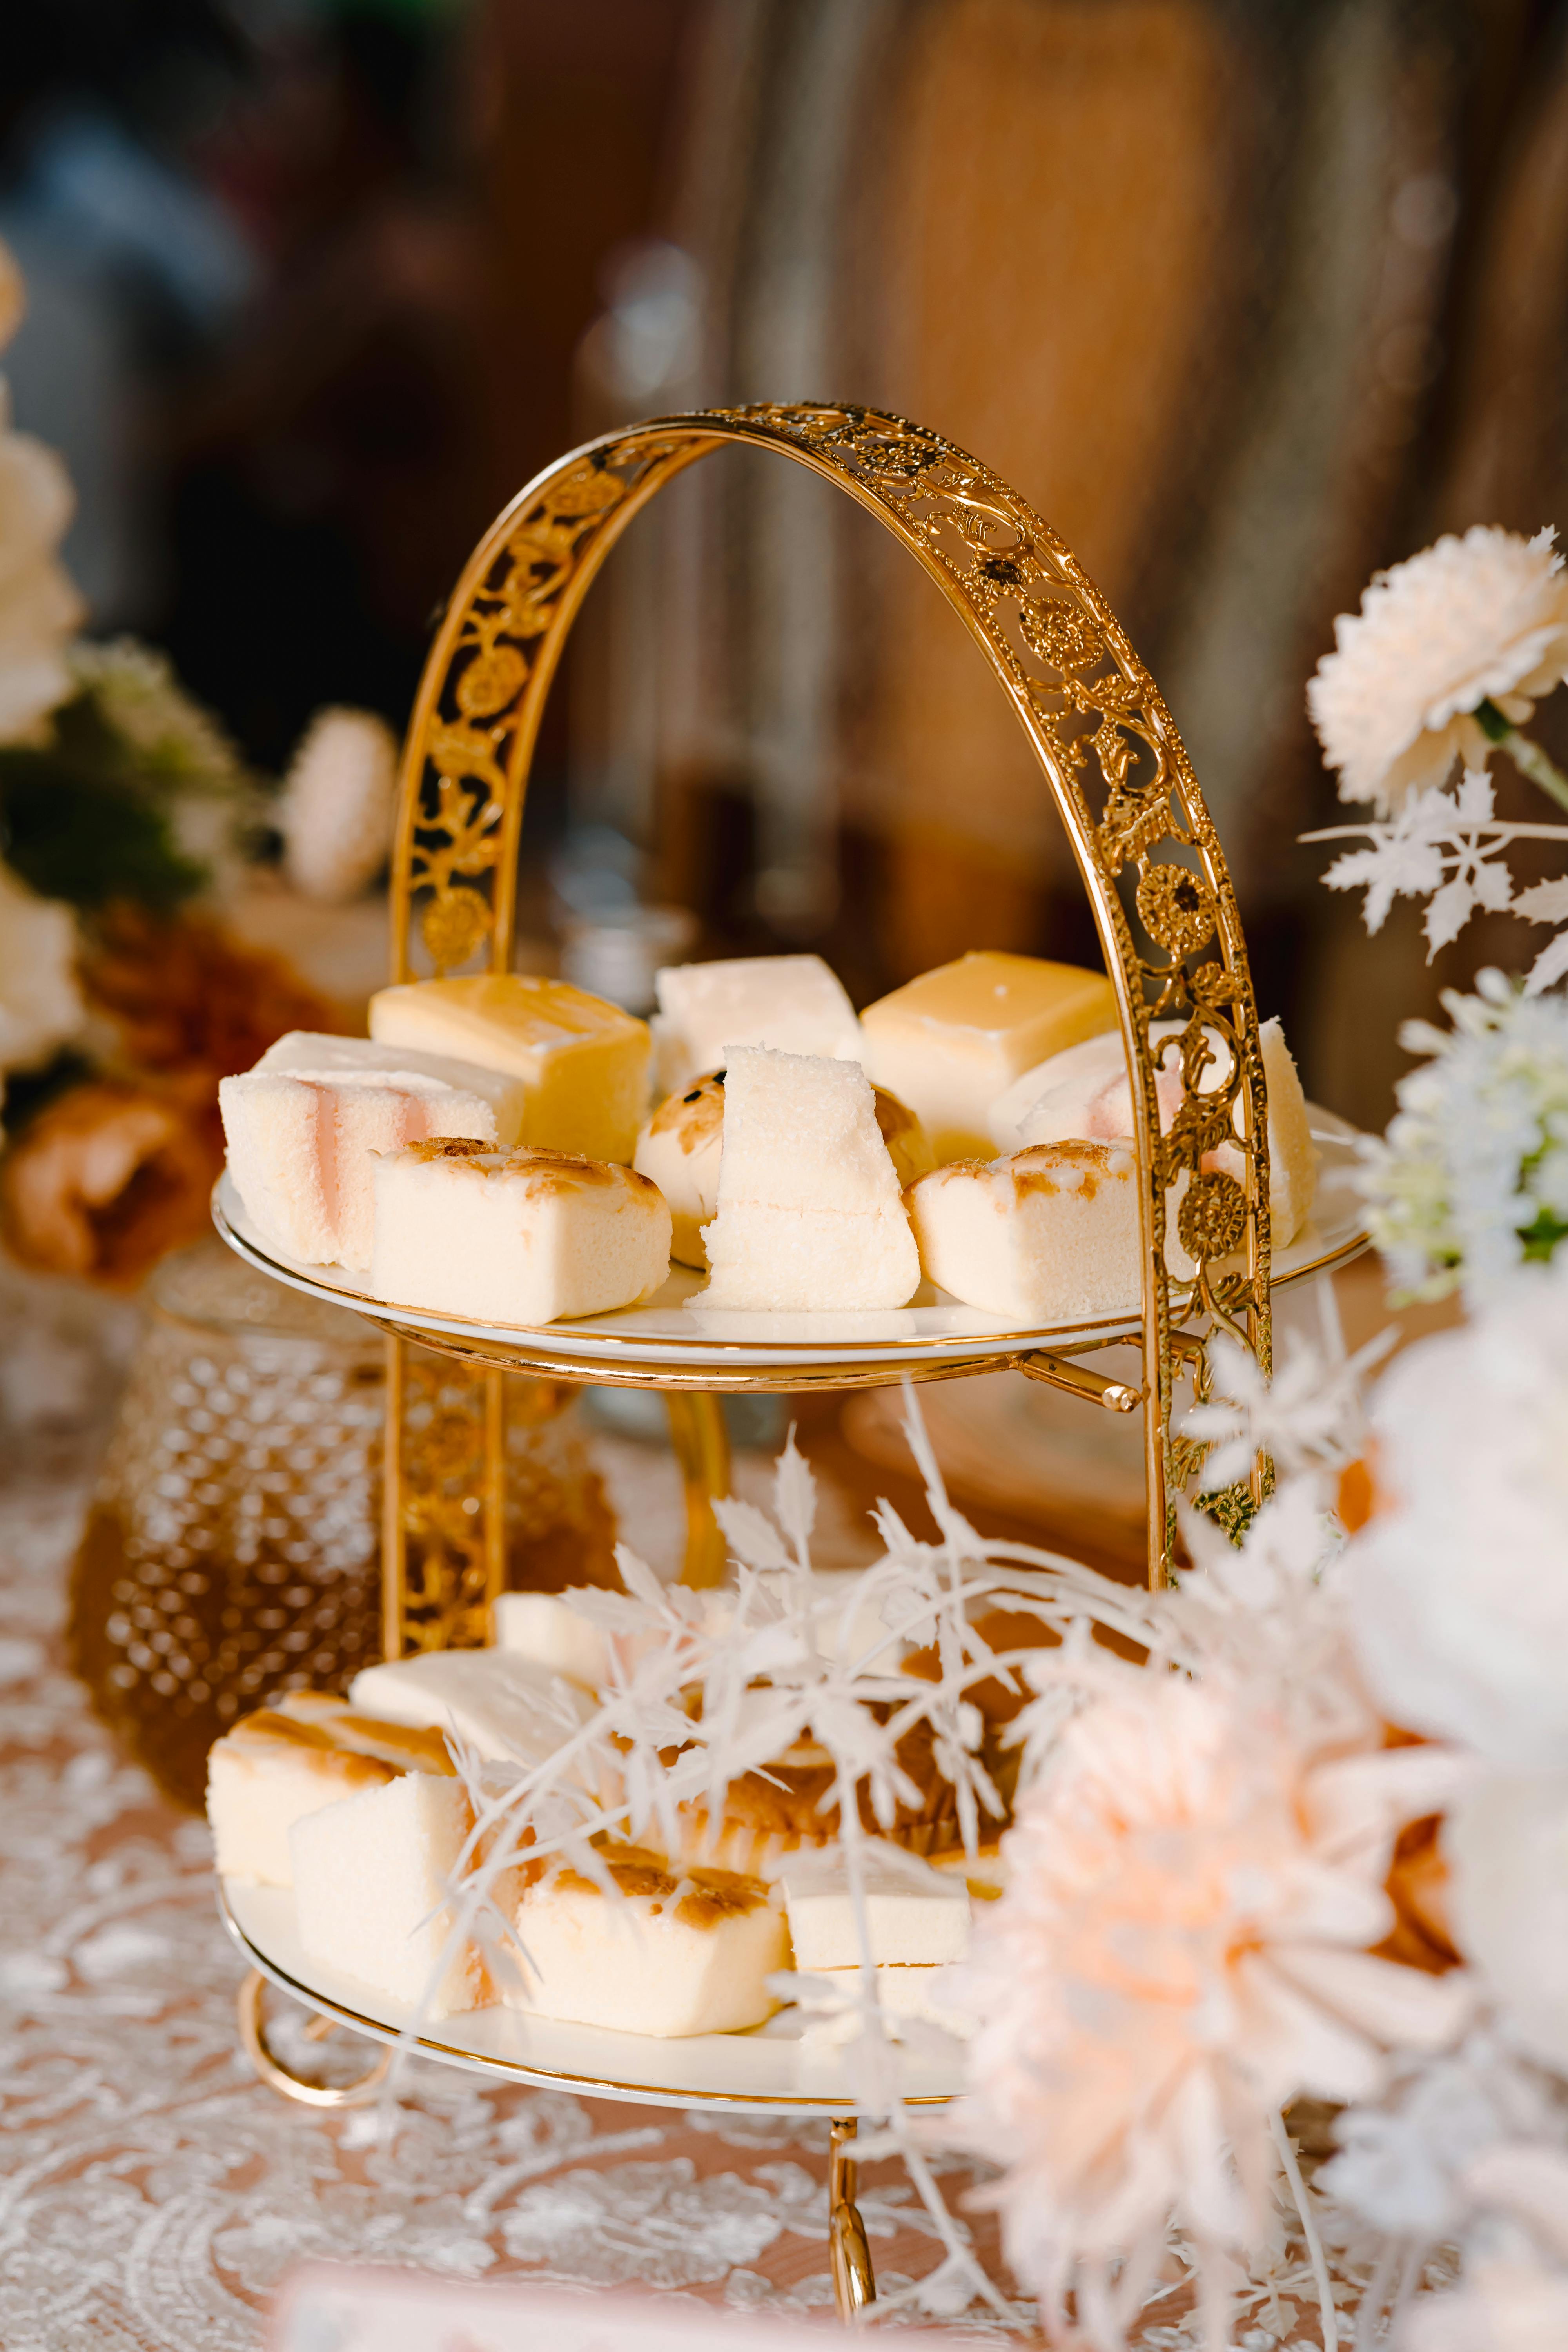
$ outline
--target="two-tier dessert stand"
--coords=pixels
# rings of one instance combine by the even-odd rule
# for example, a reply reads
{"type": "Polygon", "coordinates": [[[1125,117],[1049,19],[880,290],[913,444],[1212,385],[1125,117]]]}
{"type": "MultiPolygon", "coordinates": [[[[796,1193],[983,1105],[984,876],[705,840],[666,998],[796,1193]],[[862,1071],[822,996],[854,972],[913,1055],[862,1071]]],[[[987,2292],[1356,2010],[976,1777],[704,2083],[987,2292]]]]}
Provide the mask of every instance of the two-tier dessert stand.
{"type": "MultiPolygon", "coordinates": [[[[1238,912],[1218,840],[1170,713],[1105,602],[1053,530],[993,472],[929,429],[853,404],[760,404],[658,419],[606,436],[550,466],[497,518],[458,583],[427,662],[405,748],[393,870],[394,980],[510,966],[520,828],[542,709],[576,613],[599,568],[633,516],[689,464],[737,442],[784,456],[834,483],[875,515],[928,572],[971,632],[1030,740],[1086,885],[1115,994],[1131,1081],[1139,1164],[1142,1296],[1136,1314],[1058,1328],[1016,1328],[925,1287],[909,1307],[878,1314],[761,1315],[703,1309],[699,1278],[678,1270],[652,1302],[618,1313],[529,1329],[397,1308],[334,1271],[292,1265],[261,1242],[226,1178],[214,1202],[219,1232],[248,1261],[282,1281],[367,1315],[388,1334],[383,1622],[387,1655],[482,1642],[505,1572],[506,1376],[645,1387],[664,1392],[687,1495],[686,1582],[718,1582],[725,1555],[711,1505],[729,1482],[722,1392],[858,1387],[1013,1368],[1102,1408],[1143,1411],[1150,1582],[1169,1580],[1178,1494],[1199,1482],[1203,1452],[1172,1430],[1173,1406],[1183,1373],[1203,1392],[1207,1334],[1223,1328],[1269,1369],[1272,1289],[1340,1265],[1366,1244],[1352,1184],[1353,1137],[1339,1121],[1313,1114],[1322,1168],[1313,1223],[1278,1260],[1271,1256],[1267,1116],[1259,1028],[1238,912]],[[469,1408],[471,1476],[455,1476],[452,1447],[421,1442],[419,1355],[426,1348],[455,1360],[469,1408]],[[1117,1340],[1139,1349],[1141,1371],[1113,1379],[1091,1360],[1117,1340]],[[1182,1084],[1175,1113],[1163,1126],[1155,1098],[1156,1052],[1182,1084]],[[1181,1024],[1154,1047],[1152,1022],[1181,1024]]],[[[418,2039],[426,2054],[497,2075],[629,2098],[832,2118],[831,2245],[840,2307],[847,2315],[875,2292],[854,2195],[854,2100],[840,2068],[777,2029],[663,2044],[488,2011],[418,2039]]],[[[242,2032],[265,2077],[293,2096],[343,2099],[300,2084],[268,2050],[258,2019],[261,1976],[371,2039],[396,2040],[401,2019],[365,2013],[363,1988],[331,1984],[298,1949],[287,1895],[229,1886],[225,1916],[256,1970],[241,1997],[242,2032]]],[[[1204,1500],[1224,1523],[1237,1525],[1265,1495],[1271,1467],[1259,1459],[1247,1482],[1204,1500]]],[[[912,2103],[942,2104],[958,2089],[958,2074],[908,2057],[902,2091],[912,2103]]]]}

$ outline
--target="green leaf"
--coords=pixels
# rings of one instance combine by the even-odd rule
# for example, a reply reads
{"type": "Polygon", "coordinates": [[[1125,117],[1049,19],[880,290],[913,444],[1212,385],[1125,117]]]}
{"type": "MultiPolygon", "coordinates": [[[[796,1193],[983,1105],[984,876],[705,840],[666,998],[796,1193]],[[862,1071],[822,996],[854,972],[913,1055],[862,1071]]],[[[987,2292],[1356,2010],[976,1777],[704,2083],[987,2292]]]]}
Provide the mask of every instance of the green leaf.
{"type": "Polygon", "coordinates": [[[200,889],[207,878],[204,868],[180,853],[163,813],[122,785],[74,765],[57,749],[32,751],[11,748],[0,753],[0,830],[5,857],[20,877],[42,896],[65,900],[83,910],[92,910],[115,898],[130,898],[157,909],[170,908],[200,889]]]}

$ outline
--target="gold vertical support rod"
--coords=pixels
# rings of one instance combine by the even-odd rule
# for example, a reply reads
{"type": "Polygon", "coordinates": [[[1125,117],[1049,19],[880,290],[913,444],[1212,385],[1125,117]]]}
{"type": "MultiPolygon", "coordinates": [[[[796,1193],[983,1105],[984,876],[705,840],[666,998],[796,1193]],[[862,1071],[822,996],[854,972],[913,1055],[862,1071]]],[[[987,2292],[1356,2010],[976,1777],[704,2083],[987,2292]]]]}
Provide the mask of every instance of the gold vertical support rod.
{"type": "Polygon", "coordinates": [[[680,1581],[690,1588],[709,1588],[721,1583],[726,1561],[726,1544],[713,1511],[714,1501],[727,1495],[730,1487],[730,1448],[720,1398],[710,1391],[665,1391],[671,1441],[683,1479],[687,1517],[686,1554],[680,1581]]]}
{"type": "Polygon", "coordinates": [[[406,1520],[404,1488],[404,1433],[405,1341],[390,1333],[385,1339],[385,1395],[383,1475],[381,1587],[382,1642],[384,1658],[394,1661],[403,1654],[406,1580],[406,1520]]]}
{"type": "Polygon", "coordinates": [[[876,2298],[875,2277],[865,2229],[857,2203],[858,2168],[850,2153],[858,2130],[856,2118],[834,2121],[830,2134],[830,2168],[828,2189],[830,2228],[829,2242],[832,2275],[838,2316],[847,2324],[876,2298]]]}
{"type": "Polygon", "coordinates": [[[505,1372],[491,1368],[483,1373],[485,1425],[483,1489],[485,1589],[484,1593],[488,1639],[495,1639],[493,1606],[507,1585],[506,1505],[506,1421],[505,1372]]]}

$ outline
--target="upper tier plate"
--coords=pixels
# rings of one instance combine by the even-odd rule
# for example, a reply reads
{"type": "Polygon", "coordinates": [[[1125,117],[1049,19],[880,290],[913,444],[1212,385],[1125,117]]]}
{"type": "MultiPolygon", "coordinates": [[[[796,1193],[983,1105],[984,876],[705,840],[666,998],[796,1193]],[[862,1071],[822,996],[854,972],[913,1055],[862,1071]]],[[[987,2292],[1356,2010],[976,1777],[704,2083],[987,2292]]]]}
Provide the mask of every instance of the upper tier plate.
{"type": "MultiPolygon", "coordinates": [[[[348,1307],[400,1329],[517,1349],[522,1360],[594,1364],[612,1378],[616,1365],[689,1375],[829,1364],[846,1370],[858,1365],[894,1367],[982,1361],[1037,1349],[1067,1349],[1136,1333],[1141,1318],[1131,1314],[1051,1328],[1023,1328],[961,1303],[926,1283],[907,1308],[872,1312],[776,1313],[704,1309],[696,1297],[707,1277],[677,1266],[651,1302],[582,1319],[527,1327],[437,1314],[374,1298],[359,1275],[292,1262],[261,1238],[226,1172],[214,1192],[213,1220],[225,1241],[258,1269],[313,1297],[348,1307]]],[[[1310,1128],[1321,1156],[1315,1214],[1300,1234],[1274,1258],[1277,1288],[1346,1261],[1368,1244],[1354,1182],[1356,1133],[1344,1121],[1313,1108],[1310,1128]]]]}
{"type": "MultiPolygon", "coordinates": [[[[509,2008],[491,2007],[441,2020],[416,2039],[418,2053],[496,2077],[572,2090],[576,2093],[692,2108],[848,2117],[858,2110],[843,2053],[802,2042],[798,2012],[789,2009],[753,2032],[664,2039],[542,2019],[509,2008]]],[[[274,1983],[319,2011],[381,2042],[395,2042],[409,2021],[409,2011],[348,1976],[308,1958],[300,1944],[292,1891],[220,1881],[220,1914],[241,1953],[274,1983]]],[[[911,2105],[943,2104],[962,2088],[963,2055],[956,2042],[951,2058],[899,2048],[896,2095],[911,2105]]]]}

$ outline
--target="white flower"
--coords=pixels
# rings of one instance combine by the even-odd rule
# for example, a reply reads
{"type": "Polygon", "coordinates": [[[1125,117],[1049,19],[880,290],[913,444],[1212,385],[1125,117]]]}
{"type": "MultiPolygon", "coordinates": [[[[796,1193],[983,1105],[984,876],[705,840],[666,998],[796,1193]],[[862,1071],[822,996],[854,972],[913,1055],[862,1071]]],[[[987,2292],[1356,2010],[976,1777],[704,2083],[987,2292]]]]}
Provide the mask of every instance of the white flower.
{"type": "Polygon", "coordinates": [[[172,787],[226,788],[237,779],[240,766],[234,746],[218,722],[181,688],[165,656],[128,636],[104,643],[79,642],[70,650],[70,668],[77,686],[90,689],[104,719],[137,752],[142,768],[159,773],[172,787]]]}
{"type": "Polygon", "coordinates": [[[1397,1359],[1378,1387],[1372,1412],[1376,1486],[1384,1505],[1347,1549],[1342,1569],[1351,1635],[1369,1685],[1392,1720],[1421,1733],[1458,1741],[1499,1766],[1526,1769],[1568,1769],[1568,1257],[1549,1267],[1525,1267],[1471,1325],[1420,1341],[1397,1359]]]}
{"type": "Polygon", "coordinates": [[[337,904],[358,897],[381,871],[389,852],[396,785],[397,743],[384,719],[367,711],[333,707],[319,712],[301,740],[287,777],[279,817],[289,878],[306,895],[337,904]]]}
{"type": "Polygon", "coordinates": [[[0,865],[0,1073],[40,1066],[80,1032],[87,1016],[76,979],[77,930],[70,908],[38,897],[0,865]]]}
{"type": "Polygon", "coordinates": [[[1468,1994],[1461,1979],[1435,1979],[1371,1956],[1394,1916],[1383,1885],[1396,1827],[1429,1802],[1428,1779],[1442,1759],[1416,1748],[1350,1754],[1304,1746],[1258,1688],[1107,1667],[1101,1695],[1067,1726],[1043,1782],[1025,1795],[1005,1842],[1008,1889],[979,1923],[965,2000],[978,2019],[968,2095],[952,2117],[960,2141],[1009,2168],[990,2195],[1001,2206],[1010,2259],[1054,2312],[1075,2286],[1095,2306],[1121,2254],[1136,2280],[1173,2216],[1206,2243],[1245,2247],[1258,2228],[1271,2171],[1270,2117],[1303,2093],[1343,2101],[1381,2089],[1388,2048],[1440,2044],[1459,2028],[1468,1994]]]}
{"type": "Polygon", "coordinates": [[[1222,1486],[1249,1475],[1258,1452],[1269,1453],[1282,1475],[1289,1475],[1314,1465],[1340,1468],[1360,1450],[1363,1424],[1358,1380],[1370,1352],[1339,1363],[1326,1362],[1308,1342],[1288,1342],[1271,1380],[1262,1373],[1252,1355],[1221,1333],[1207,1347],[1215,1381],[1212,1400],[1189,1410],[1181,1424],[1184,1434],[1213,1442],[1203,1473],[1205,1487],[1222,1486]]]}
{"type": "Polygon", "coordinates": [[[1398,2352],[1562,2352],[1568,2344],[1568,2276],[1526,2256],[1479,2262],[1458,2291],[1415,2303],[1397,2338],[1398,2352]]]}
{"type": "Polygon", "coordinates": [[[45,717],[71,694],[72,682],[64,647],[84,617],[86,606],[56,554],[74,509],[74,494],[64,467],[56,454],[32,436],[9,430],[9,394],[0,381],[0,743],[33,738],[45,717]]]}
{"type": "Polygon", "coordinates": [[[1550,2085],[1500,2044],[1494,2032],[1477,2031],[1458,2049],[1403,2065],[1384,2105],[1345,2108],[1333,2125],[1336,2154],[1317,2174],[1314,2185],[1377,2231],[1430,2245],[1458,2236],[1473,2210],[1475,2200],[1467,2177],[1478,2159],[1512,2138],[1540,2140],[1561,2127],[1562,2115],[1550,2085]]]}
{"type": "Polygon", "coordinates": [[[1484,2217],[1467,2231],[1466,2278],[1458,2292],[1415,2304],[1396,2337],[1399,2352],[1560,2352],[1568,2340],[1568,2159],[1559,2119],[1550,2140],[1534,2137],[1486,2148],[1466,2165],[1461,2183],[1472,2210],[1484,2217]]]}
{"type": "Polygon", "coordinates": [[[1530,2056],[1568,2075],[1568,1772],[1493,1774],[1463,1799],[1444,1827],[1442,1846],[1449,1866],[1449,1912],[1457,1947],[1477,1966],[1511,2036],[1530,2056]]]}
{"type": "Polygon", "coordinates": [[[1398,1109],[1384,1141],[1367,1144],[1363,1185],[1372,1233],[1398,1284],[1420,1297],[1439,1297],[1461,1281],[1473,1304],[1529,1256],[1548,1256],[1568,1230],[1568,1000],[1524,995],[1500,973],[1480,972],[1474,997],[1446,991],[1442,1001],[1454,1026],[1447,1034],[1422,1022],[1405,1024],[1400,1042],[1431,1058],[1398,1083],[1398,1109]]]}
{"type": "Polygon", "coordinates": [[[1377,575],[1364,593],[1359,615],[1338,616],[1334,651],[1324,656],[1308,688],[1308,707],[1329,764],[1339,771],[1341,798],[1394,810],[1410,792],[1443,782],[1457,755],[1483,767],[1491,745],[1472,713],[1489,698],[1517,726],[1530,717],[1534,701],[1568,676],[1568,584],[1549,529],[1530,541],[1500,528],[1475,526],[1377,575]]]}

